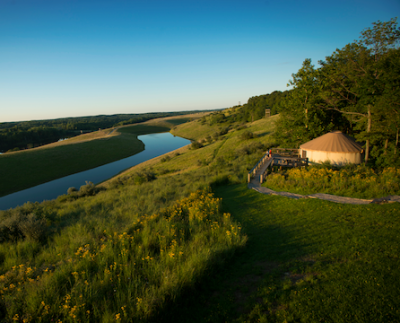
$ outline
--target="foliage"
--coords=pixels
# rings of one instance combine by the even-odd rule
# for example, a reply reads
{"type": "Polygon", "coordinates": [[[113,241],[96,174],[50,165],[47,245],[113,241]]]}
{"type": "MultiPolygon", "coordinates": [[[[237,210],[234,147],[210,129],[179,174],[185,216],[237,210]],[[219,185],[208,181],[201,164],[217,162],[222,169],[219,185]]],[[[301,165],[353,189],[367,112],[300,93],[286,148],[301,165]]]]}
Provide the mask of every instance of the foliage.
{"type": "Polygon", "coordinates": [[[191,149],[194,150],[204,147],[203,146],[199,141],[193,141],[191,145],[191,149]]]}
{"type": "MultiPolygon", "coordinates": [[[[252,122],[261,118],[265,117],[266,109],[270,109],[270,114],[271,116],[281,112],[284,107],[280,104],[283,100],[291,91],[283,91],[285,92],[277,91],[271,92],[273,93],[253,97],[249,98],[247,104],[244,104],[242,110],[242,116],[241,120],[248,122],[252,122]]],[[[239,119],[236,120],[239,121],[239,119]]]]}
{"type": "Polygon", "coordinates": [[[338,129],[355,136],[358,141],[365,142],[365,163],[369,160],[372,154],[376,162],[382,165],[382,160],[378,160],[377,156],[389,153],[393,155],[388,159],[398,159],[398,136],[400,125],[400,116],[398,108],[400,97],[399,87],[400,53],[398,46],[400,39],[400,30],[397,26],[397,19],[392,19],[387,22],[376,22],[374,26],[363,31],[359,41],[346,45],[343,49],[338,49],[324,60],[319,62],[321,67],[316,69],[311,64],[310,58],[305,60],[302,67],[289,83],[295,88],[282,104],[285,108],[282,113],[282,117],[277,126],[276,139],[285,145],[297,146],[301,143],[314,138],[332,129],[338,129]]]}
{"type": "Polygon", "coordinates": [[[300,144],[319,136],[336,127],[343,126],[343,119],[336,113],[318,109],[317,106],[321,100],[319,97],[320,91],[318,86],[319,78],[319,73],[311,63],[311,59],[306,59],[303,63],[302,67],[297,74],[292,74],[293,79],[288,83],[295,88],[286,97],[282,103],[283,108],[280,118],[277,123],[277,128],[275,134],[275,138],[280,142],[282,146],[293,148],[294,147],[298,148],[300,144]]]}
{"type": "Polygon", "coordinates": [[[345,196],[371,199],[391,195],[400,195],[400,168],[388,167],[379,171],[363,165],[352,165],[339,169],[335,169],[331,167],[321,167],[313,166],[306,168],[292,168],[283,173],[275,173],[268,176],[267,181],[264,185],[272,189],[287,191],[303,194],[326,193],[345,196]]]}
{"type": "Polygon", "coordinates": [[[41,213],[36,214],[34,209],[31,204],[27,204],[25,207],[21,207],[16,209],[3,212],[0,212],[0,242],[11,241],[16,241],[19,239],[25,239],[36,241],[43,241],[48,230],[45,218],[39,214],[41,213]]]}
{"type": "Polygon", "coordinates": [[[248,140],[254,138],[254,134],[251,132],[247,130],[246,130],[243,132],[242,133],[240,137],[243,140],[248,140]]]}
{"type": "Polygon", "coordinates": [[[76,192],[78,192],[78,190],[74,187],[70,187],[69,189],[68,187],[67,194],[69,194],[70,195],[76,192]]]}
{"type": "MultiPolygon", "coordinates": [[[[50,321],[76,322],[77,320],[90,322],[107,321],[115,321],[129,322],[139,320],[154,319],[163,312],[166,302],[180,296],[183,286],[194,288],[205,271],[231,257],[236,249],[244,245],[246,239],[240,231],[240,226],[233,222],[227,213],[221,214],[219,210],[220,200],[215,198],[211,194],[199,191],[152,216],[131,216],[131,225],[121,232],[109,231],[99,222],[95,228],[86,232],[85,237],[79,237],[80,230],[78,225],[75,234],[72,228],[63,232],[53,243],[54,250],[63,250],[63,259],[58,261],[60,255],[54,254],[52,250],[44,248],[39,251],[38,259],[46,259],[46,264],[31,259],[24,261],[21,257],[18,262],[0,276],[0,291],[6,310],[4,317],[5,321],[19,320],[27,322],[50,321]]],[[[85,222],[81,222],[82,228],[86,228],[85,222]]]]}

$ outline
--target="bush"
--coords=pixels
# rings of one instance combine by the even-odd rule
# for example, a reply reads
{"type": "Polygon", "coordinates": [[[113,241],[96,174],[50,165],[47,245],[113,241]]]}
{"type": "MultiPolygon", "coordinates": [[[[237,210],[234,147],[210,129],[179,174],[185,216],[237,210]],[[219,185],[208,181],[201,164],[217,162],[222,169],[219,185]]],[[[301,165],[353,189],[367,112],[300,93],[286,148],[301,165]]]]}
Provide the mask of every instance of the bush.
{"type": "Polygon", "coordinates": [[[9,241],[14,241],[19,238],[23,238],[23,235],[20,229],[19,225],[23,220],[23,214],[16,210],[2,212],[2,215],[0,219],[0,242],[9,241]]]}
{"type": "Polygon", "coordinates": [[[193,143],[192,141],[191,148],[193,150],[195,150],[203,147],[203,146],[200,142],[194,141],[193,143]]]}
{"type": "Polygon", "coordinates": [[[37,241],[42,241],[45,237],[45,232],[46,224],[44,219],[38,219],[36,215],[32,213],[28,215],[27,215],[23,221],[19,224],[19,228],[22,233],[26,238],[31,239],[37,241]]]}
{"type": "Polygon", "coordinates": [[[240,135],[240,139],[243,140],[248,140],[254,138],[254,134],[251,132],[247,130],[245,131],[240,135]]]}
{"type": "Polygon", "coordinates": [[[67,194],[69,194],[70,195],[79,191],[74,187],[70,187],[69,189],[68,187],[67,194]]]}
{"type": "Polygon", "coordinates": [[[138,185],[143,184],[141,183],[149,182],[156,179],[155,173],[150,170],[144,170],[133,175],[133,182],[138,185]]]}
{"type": "Polygon", "coordinates": [[[0,242],[11,241],[15,241],[19,239],[28,238],[33,240],[40,241],[44,239],[45,235],[46,227],[46,223],[44,219],[40,219],[36,214],[32,213],[26,215],[21,208],[18,208],[13,210],[7,211],[1,213],[0,222],[0,242]]]}
{"type": "Polygon", "coordinates": [[[79,196],[92,196],[96,194],[97,192],[95,185],[91,182],[86,181],[86,185],[81,186],[79,192],[79,196]]]}
{"type": "Polygon", "coordinates": [[[241,130],[247,128],[247,125],[245,124],[241,124],[236,126],[236,130],[241,130]]]}
{"type": "Polygon", "coordinates": [[[168,161],[172,159],[171,158],[168,154],[167,156],[165,156],[161,159],[161,163],[162,161],[163,163],[168,161]]]}
{"type": "Polygon", "coordinates": [[[252,154],[263,151],[265,149],[264,145],[259,142],[255,142],[251,144],[238,149],[235,152],[237,156],[249,155],[252,154]]]}

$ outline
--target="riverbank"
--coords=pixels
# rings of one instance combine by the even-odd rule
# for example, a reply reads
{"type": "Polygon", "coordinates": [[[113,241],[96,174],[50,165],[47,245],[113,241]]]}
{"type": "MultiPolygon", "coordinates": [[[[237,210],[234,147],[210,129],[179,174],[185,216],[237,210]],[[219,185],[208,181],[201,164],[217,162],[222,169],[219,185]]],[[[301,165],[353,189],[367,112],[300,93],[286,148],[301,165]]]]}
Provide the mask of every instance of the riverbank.
{"type": "Polygon", "coordinates": [[[113,177],[123,171],[133,166],[141,163],[153,158],[189,145],[191,141],[175,136],[168,132],[137,136],[138,138],[145,146],[144,150],[131,156],[104,165],[80,172],[54,180],[20,191],[10,194],[0,198],[0,210],[5,210],[19,206],[29,202],[39,202],[53,200],[65,194],[69,191],[73,192],[82,187],[86,186],[90,183],[98,184],[113,177]]]}
{"type": "Polygon", "coordinates": [[[126,126],[116,129],[107,129],[75,137],[67,140],[28,150],[4,154],[0,155],[0,176],[2,180],[0,186],[0,197],[32,187],[53,180],[83,171],[125,158],[143,151],[144,147],[143,143],[137,139],[137,135],[166,132],[178,124],[202,116],[202,114],[197,115],[193,114],[185,116],[161,118],[134,125],[126,126]]]}

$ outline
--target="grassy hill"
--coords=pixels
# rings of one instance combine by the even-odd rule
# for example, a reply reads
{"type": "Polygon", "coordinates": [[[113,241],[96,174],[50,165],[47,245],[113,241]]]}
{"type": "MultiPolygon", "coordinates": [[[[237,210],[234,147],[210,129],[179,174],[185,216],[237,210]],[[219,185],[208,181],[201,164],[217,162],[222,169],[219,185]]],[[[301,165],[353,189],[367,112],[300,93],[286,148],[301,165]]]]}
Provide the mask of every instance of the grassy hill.
{"type": "Polygon", "coordinates": [[[228,122],[209,125],[199,120],[179,125],[171,130],[174,134],[200,142],[203,147],[196,149],[186,147],[143,163],[96,187],[89,186],[84,189],[41,204],[29,203],[17,209],[0,212],[0,319],[6,322],[79,322],[321,322],[394,322],[400,319],[400,285],[398,278],[400,264],[399,205],[341,205],[319,200],[293,200],[277,196],[267,196],[248,189],[246,184],[247,172],[268,148],[276,144],[271,135],[274,129],[276,116],[251,123],[241,124],[228,122]]]}

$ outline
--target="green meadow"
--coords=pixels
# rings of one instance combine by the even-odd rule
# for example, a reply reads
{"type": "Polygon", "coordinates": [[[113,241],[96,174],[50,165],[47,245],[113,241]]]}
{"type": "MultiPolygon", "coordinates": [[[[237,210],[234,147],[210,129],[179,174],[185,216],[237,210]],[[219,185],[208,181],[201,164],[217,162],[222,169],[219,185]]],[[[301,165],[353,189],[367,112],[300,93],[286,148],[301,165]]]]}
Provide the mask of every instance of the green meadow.
{"type": "MultiPolygon", "coordinates": [[[[136,166],[96,187],[90,184],[45,203],[28,203],[18,208],[0,212],[0,320],[6,322],[395,322],[400,320],[400,284],[398,278],[400,263],[399,204],[344,205],[313,199],[296,200],[278,196],[263,195],[247,188],[247,173],[267,149],[276,145],[272,135],[277,116],[243,124],[224,122],[212,124],[199,120],[173,126],[172,133],[195,141],[200,145],[191,145],[136,166]]],[[[136,136],[132,128],[121,128],[119,136],[136,136]]]]}

